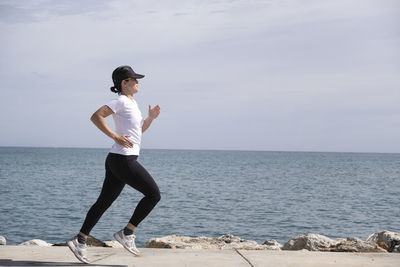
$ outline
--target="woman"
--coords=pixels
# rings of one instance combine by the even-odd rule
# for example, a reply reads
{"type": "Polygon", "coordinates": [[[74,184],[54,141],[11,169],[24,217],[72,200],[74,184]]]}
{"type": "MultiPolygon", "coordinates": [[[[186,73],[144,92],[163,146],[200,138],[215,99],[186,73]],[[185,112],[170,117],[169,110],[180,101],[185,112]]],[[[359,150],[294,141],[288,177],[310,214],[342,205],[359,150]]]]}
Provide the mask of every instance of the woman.
{"type": "Polygon", "coordinates": [[[130,66],[120,66],[113,71],[112,76],[114,86],[110,88],[112,92],[118,93],[118,97],[107,104],[101,107],[92,115],[91,120],[102,132],[115,141],[107,157],[105,165],[106,171],[105,178],[101,192],[97,200],[88,212],[85,220],[79,234],[67,242],[68,245],[77,258],[84,263],[89,263],[86,254],[86,241],[90,232],[102,215],[119,195],[126,183],[145,195],[137,205],[133,214],[125,228],[115,233],[114,238],[125,247],[124,248],[135,255],[140,254],[135,245],[135,236],[133,232],[139,224],[150,212],[155,206],[160,199],[160,193],[157,185],[151,176],[137,161],[139,155],[142,133],[148,129],[154,119],[156,119],[160,113],[160,108],[158,105],[153,108],[149,105],[148,116],[142,123],[142,116],[137,104],[133,97],[134,94],[138,92],[138,79],[143,78],[145,76],[135,73],[130,66]],[[111,114],[115,122],[116,132],[112,131],[106,123],[105,118],[111,114]]]}

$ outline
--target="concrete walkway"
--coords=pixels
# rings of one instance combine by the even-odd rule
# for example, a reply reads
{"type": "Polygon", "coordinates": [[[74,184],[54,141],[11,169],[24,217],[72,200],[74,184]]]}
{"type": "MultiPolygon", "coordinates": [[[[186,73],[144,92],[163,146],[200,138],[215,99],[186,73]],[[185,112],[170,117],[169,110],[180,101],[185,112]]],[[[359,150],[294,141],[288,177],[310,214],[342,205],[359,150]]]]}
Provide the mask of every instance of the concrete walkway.
{"type": "MultiPolygon", "coordinates": [[[[90,266],[112,266],[116,267],[121,266],[196,266],[208,267],[217,266],[241,266],[245,267],[254,266],[345,266],[377,266],[381,267],[385,266],[392,267],[400,266],[400,254],[396,253],[391,254],[387,253],[346,253],[324,252],[294,251],[277,251],[233,250],[195,250],[173,249],[140,249],[142,253],[141,257],[136,257],[120,248],[108,248],[90,247],[88,250],[88,256],[92,263],[90,266]]],[[[79,262],[67,247],[48,247],[26,246],[0,246],[0,266],[79,266],[86,265],[79,262]]]]}

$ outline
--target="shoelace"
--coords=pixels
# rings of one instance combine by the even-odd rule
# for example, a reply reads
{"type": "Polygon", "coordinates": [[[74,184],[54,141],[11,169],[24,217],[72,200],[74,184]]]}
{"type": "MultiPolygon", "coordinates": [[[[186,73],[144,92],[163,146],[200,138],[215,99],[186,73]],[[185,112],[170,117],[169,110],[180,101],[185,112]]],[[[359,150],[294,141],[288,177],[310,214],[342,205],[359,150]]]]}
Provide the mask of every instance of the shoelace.
{"type": "Polygon", "coordinates": [[[80,244],[78,241],[78,249],[82,251],[86,251],[86,244],[80,244]]]}
{"type": "Polygon", "coordinates": [[[132,235],[128,235],[130,236],[126,236],[127,242],[127,244],[130,246],[128,247],[133,247],[135,246],[134,239],[135,241],[135,237],[132,235]]]}

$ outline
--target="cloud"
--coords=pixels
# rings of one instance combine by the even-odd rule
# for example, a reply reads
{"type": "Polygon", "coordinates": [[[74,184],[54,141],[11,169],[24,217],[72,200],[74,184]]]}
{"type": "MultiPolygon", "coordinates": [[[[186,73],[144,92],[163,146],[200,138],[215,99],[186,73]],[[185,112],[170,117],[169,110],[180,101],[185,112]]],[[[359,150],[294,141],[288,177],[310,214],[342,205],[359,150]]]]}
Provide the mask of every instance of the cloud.
{"type": "Polygon", "coordinates": [[[7,23],[26,23],[31,22],[46,21],[52,18],[60,16],[81,15],[91,14],[107,8],[107,1],[86,0],[84,2],[59,1],[49,0],[38,0],[36,1],[23,0],[19,1],[3,1],[0,4],[0,21],[7,23]]]}
{"type": "MultiPolygon", "coordinates": [[[[117,65],[130,64],[147,76],[140,85],[139,103],[143,106],[156,102],[162,105],[163,115],[149,141],[149,146],[164,147],[166,134],[175,129],[168,142],[168,147],[206,148],[232,148],[289,149],[334,147],[323,142],[339,133],[357,124],[373,140],[378,135],[373,126],[380,119],[389,132],[400,133],[397,119],[392,114],[398,114],[397,104],[400,100],[398,75],[400,60],[398,49],[399,41],[398,2],[394,1],[196,1],[42,1],[3,1],[0,5],[0,58],[0,76],[2,84],[4,114],[0,116],[0,122],[8,128],[21,130],[27,115],[21,111],[15,112],[15,123],[7,119],[8,114],[16,108],[7,101],[17,95],[23,97],[16,106],[21,109],[29,107],[35,110],[29,113],[30,126],[40,125],[44,132],[52,132],[43,120],[43,114],[58,128],[72,127],[75,121],[89,137],[93,132],[87,121],[87,115],[110,97],[108,90],[111,72],[117,65]],[[298,129],[302,135],[294,141],[289,141],[291,133],[298,129]],[[208,147],[192,141],[206,137],[208,147]],[[74,112],[67,112],[72,104],[74,112]],[[187,129],[178,131],[184,124],[187,129]],[[234,139],[241,139],[238,146],[234,139]]],[[[57,145],[84,145],[85,141],[73,137],[56,139],[57,145]]],[[[7,143],[13,131],[0,134],[0,144],[7,143]]],[[[354,126],[348,139],[355,141],[360,131],[354,126]]],[[[96,142],[93,146],[102,143],[100,135],[96,142]]],[[[350,141],[344,147],[353,148],[350,141]]],[[[366,149],[371,145],[365,140],[366,149]]]]}

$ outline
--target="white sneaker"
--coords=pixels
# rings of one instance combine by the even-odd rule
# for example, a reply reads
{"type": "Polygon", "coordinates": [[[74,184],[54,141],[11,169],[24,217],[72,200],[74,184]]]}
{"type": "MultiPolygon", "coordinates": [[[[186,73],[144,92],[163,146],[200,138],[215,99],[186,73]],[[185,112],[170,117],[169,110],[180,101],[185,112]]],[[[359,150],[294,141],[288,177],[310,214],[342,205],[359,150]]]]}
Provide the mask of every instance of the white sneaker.
{"type": "Polygon", "coordinates": [[[113,235],[116,240],[127,250],[130,252],[135,255],[139,255],[140,251],[136,248],[135,241],[136,236],[132,234],[133,235],[126,235],[125,236],[124,231],[123,229],[117,232],[113,235]]]}
{"type": "Polygon", "coordinates": [[[84,263],[89,264],[89,260],[87,259],[86,252],[86,244],[82,244],[78,242],[78,239],[76,235],[75,237],[68,241],[67,242],[68,247],[69,247],[76,257],[79,260],[84,263]]]}

